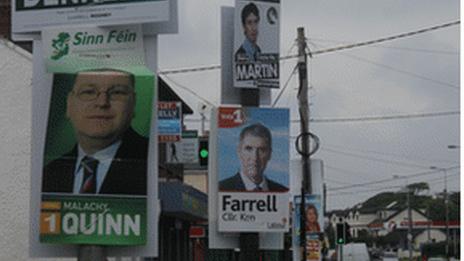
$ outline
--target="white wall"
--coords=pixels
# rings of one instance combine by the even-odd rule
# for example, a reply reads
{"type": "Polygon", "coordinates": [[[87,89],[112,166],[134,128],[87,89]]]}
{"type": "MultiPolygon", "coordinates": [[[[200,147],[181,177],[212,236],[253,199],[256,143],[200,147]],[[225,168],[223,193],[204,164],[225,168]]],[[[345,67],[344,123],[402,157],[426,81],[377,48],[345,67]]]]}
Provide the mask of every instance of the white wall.
{"type": "MultiPolygon", "coordinates": [[[[34,260],[29,257],[28,247],[29,243],[29,216],[30,174],[31,128],[31,89],[32,67],[32,58],[30,54],[9,42],[0,39],[0,148],[1,153],[0,162],[0,174],[1,178],[0,187],[0,261],[34,260]]],[[[48,258],[47,261],[54,260],[48,258]]],[[[43,259],[33,259],[38,261],[43,259]]]]}

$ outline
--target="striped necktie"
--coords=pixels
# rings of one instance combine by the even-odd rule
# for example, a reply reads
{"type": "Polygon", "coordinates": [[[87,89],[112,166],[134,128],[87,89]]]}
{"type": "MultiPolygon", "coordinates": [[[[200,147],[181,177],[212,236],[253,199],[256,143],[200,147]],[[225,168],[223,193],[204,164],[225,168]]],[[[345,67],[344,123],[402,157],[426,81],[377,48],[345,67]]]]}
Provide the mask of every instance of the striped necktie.
{"type": "Polygon", "coordinates": [[[88,194],[95,194],[96,192],[96,175],[97,169],[99,162],[97,159],[87,156],[86,156],[82,159],[81,164],[82,169],[83,168],[84,172],[84,176],[82,184],[79,193],[88,194]]]}

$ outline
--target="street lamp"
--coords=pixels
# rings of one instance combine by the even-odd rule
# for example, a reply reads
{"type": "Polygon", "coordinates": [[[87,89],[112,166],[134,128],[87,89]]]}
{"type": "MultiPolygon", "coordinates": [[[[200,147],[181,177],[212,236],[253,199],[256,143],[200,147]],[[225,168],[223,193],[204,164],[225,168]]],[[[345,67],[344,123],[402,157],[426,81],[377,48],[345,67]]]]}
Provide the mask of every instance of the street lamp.
{"type": "Polygon", "coordinates": [[[406,187],[405,185],[407,196],[407,205],[408,225],[408,232],[407,237],[408,243],[409,261],[413,260],[412,257],[413,256],[412,249],[412,216],[410,204],[410,191],[408,185],[408,177],[406,176],[393,175],[393,178],[402,178],[406,180],[406,187]]]}
{"type": "MultiPolygon", "coordinates": [[[[435,166],[431,166],[430,169],[435,170],[443,171],[444,175],[444,194],[445,214],[445,225],[446,237],[445,254],[448,261],[449,259],[449,216],[448,203],[447,184],[447,172],[446,168],[440,168],[435,166]]],[[[450,148],[451,144],[447,147],[450,148]]]]}

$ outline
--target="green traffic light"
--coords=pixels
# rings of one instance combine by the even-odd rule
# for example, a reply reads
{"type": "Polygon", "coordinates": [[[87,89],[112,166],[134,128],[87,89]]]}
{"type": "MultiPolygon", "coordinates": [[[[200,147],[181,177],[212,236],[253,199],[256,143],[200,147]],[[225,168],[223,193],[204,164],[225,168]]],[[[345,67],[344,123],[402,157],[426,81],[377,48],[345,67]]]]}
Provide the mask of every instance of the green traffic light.
{"type": "Polygon", "coordinates": [[[337,243],[339,244],[343,244],[344,242],[344,240],[342,239],[338,239],[337,243]]]}
{"type": "Polygon", "coordinates": [[[208,150],[207,149],[203,149],[201,150],[200,151],[200,157],[203,158],[207,158],[209,153],[208,154],[208,150]]]}

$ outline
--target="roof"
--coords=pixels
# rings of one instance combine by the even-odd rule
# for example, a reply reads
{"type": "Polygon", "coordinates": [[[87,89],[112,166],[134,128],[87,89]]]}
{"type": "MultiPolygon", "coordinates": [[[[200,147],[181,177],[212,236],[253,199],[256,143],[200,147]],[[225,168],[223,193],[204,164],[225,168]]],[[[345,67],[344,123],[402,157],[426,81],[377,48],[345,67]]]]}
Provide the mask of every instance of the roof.
{"type": "Polygon", "coordinates": [[[193,109],[187,105],[185,101],[179,96],[175,93],[173,89],[163,80],[161,76],[158,75],[158,81],[159,87],[158,100],[161,101],[180,101],[182,104],[182,114],[193,114],[193,109]]]}
{"type": "Polygon", "coordinates": [[[161,201],[161,211],[162,215],[173,216],[183,219],[199,221],[197,220],[207,220],[208,216],[207,209],[207,195],[204,193],[194,188],[179,181],[169,181],[167,182],[159,182],[159,197],[161,201]]]}

